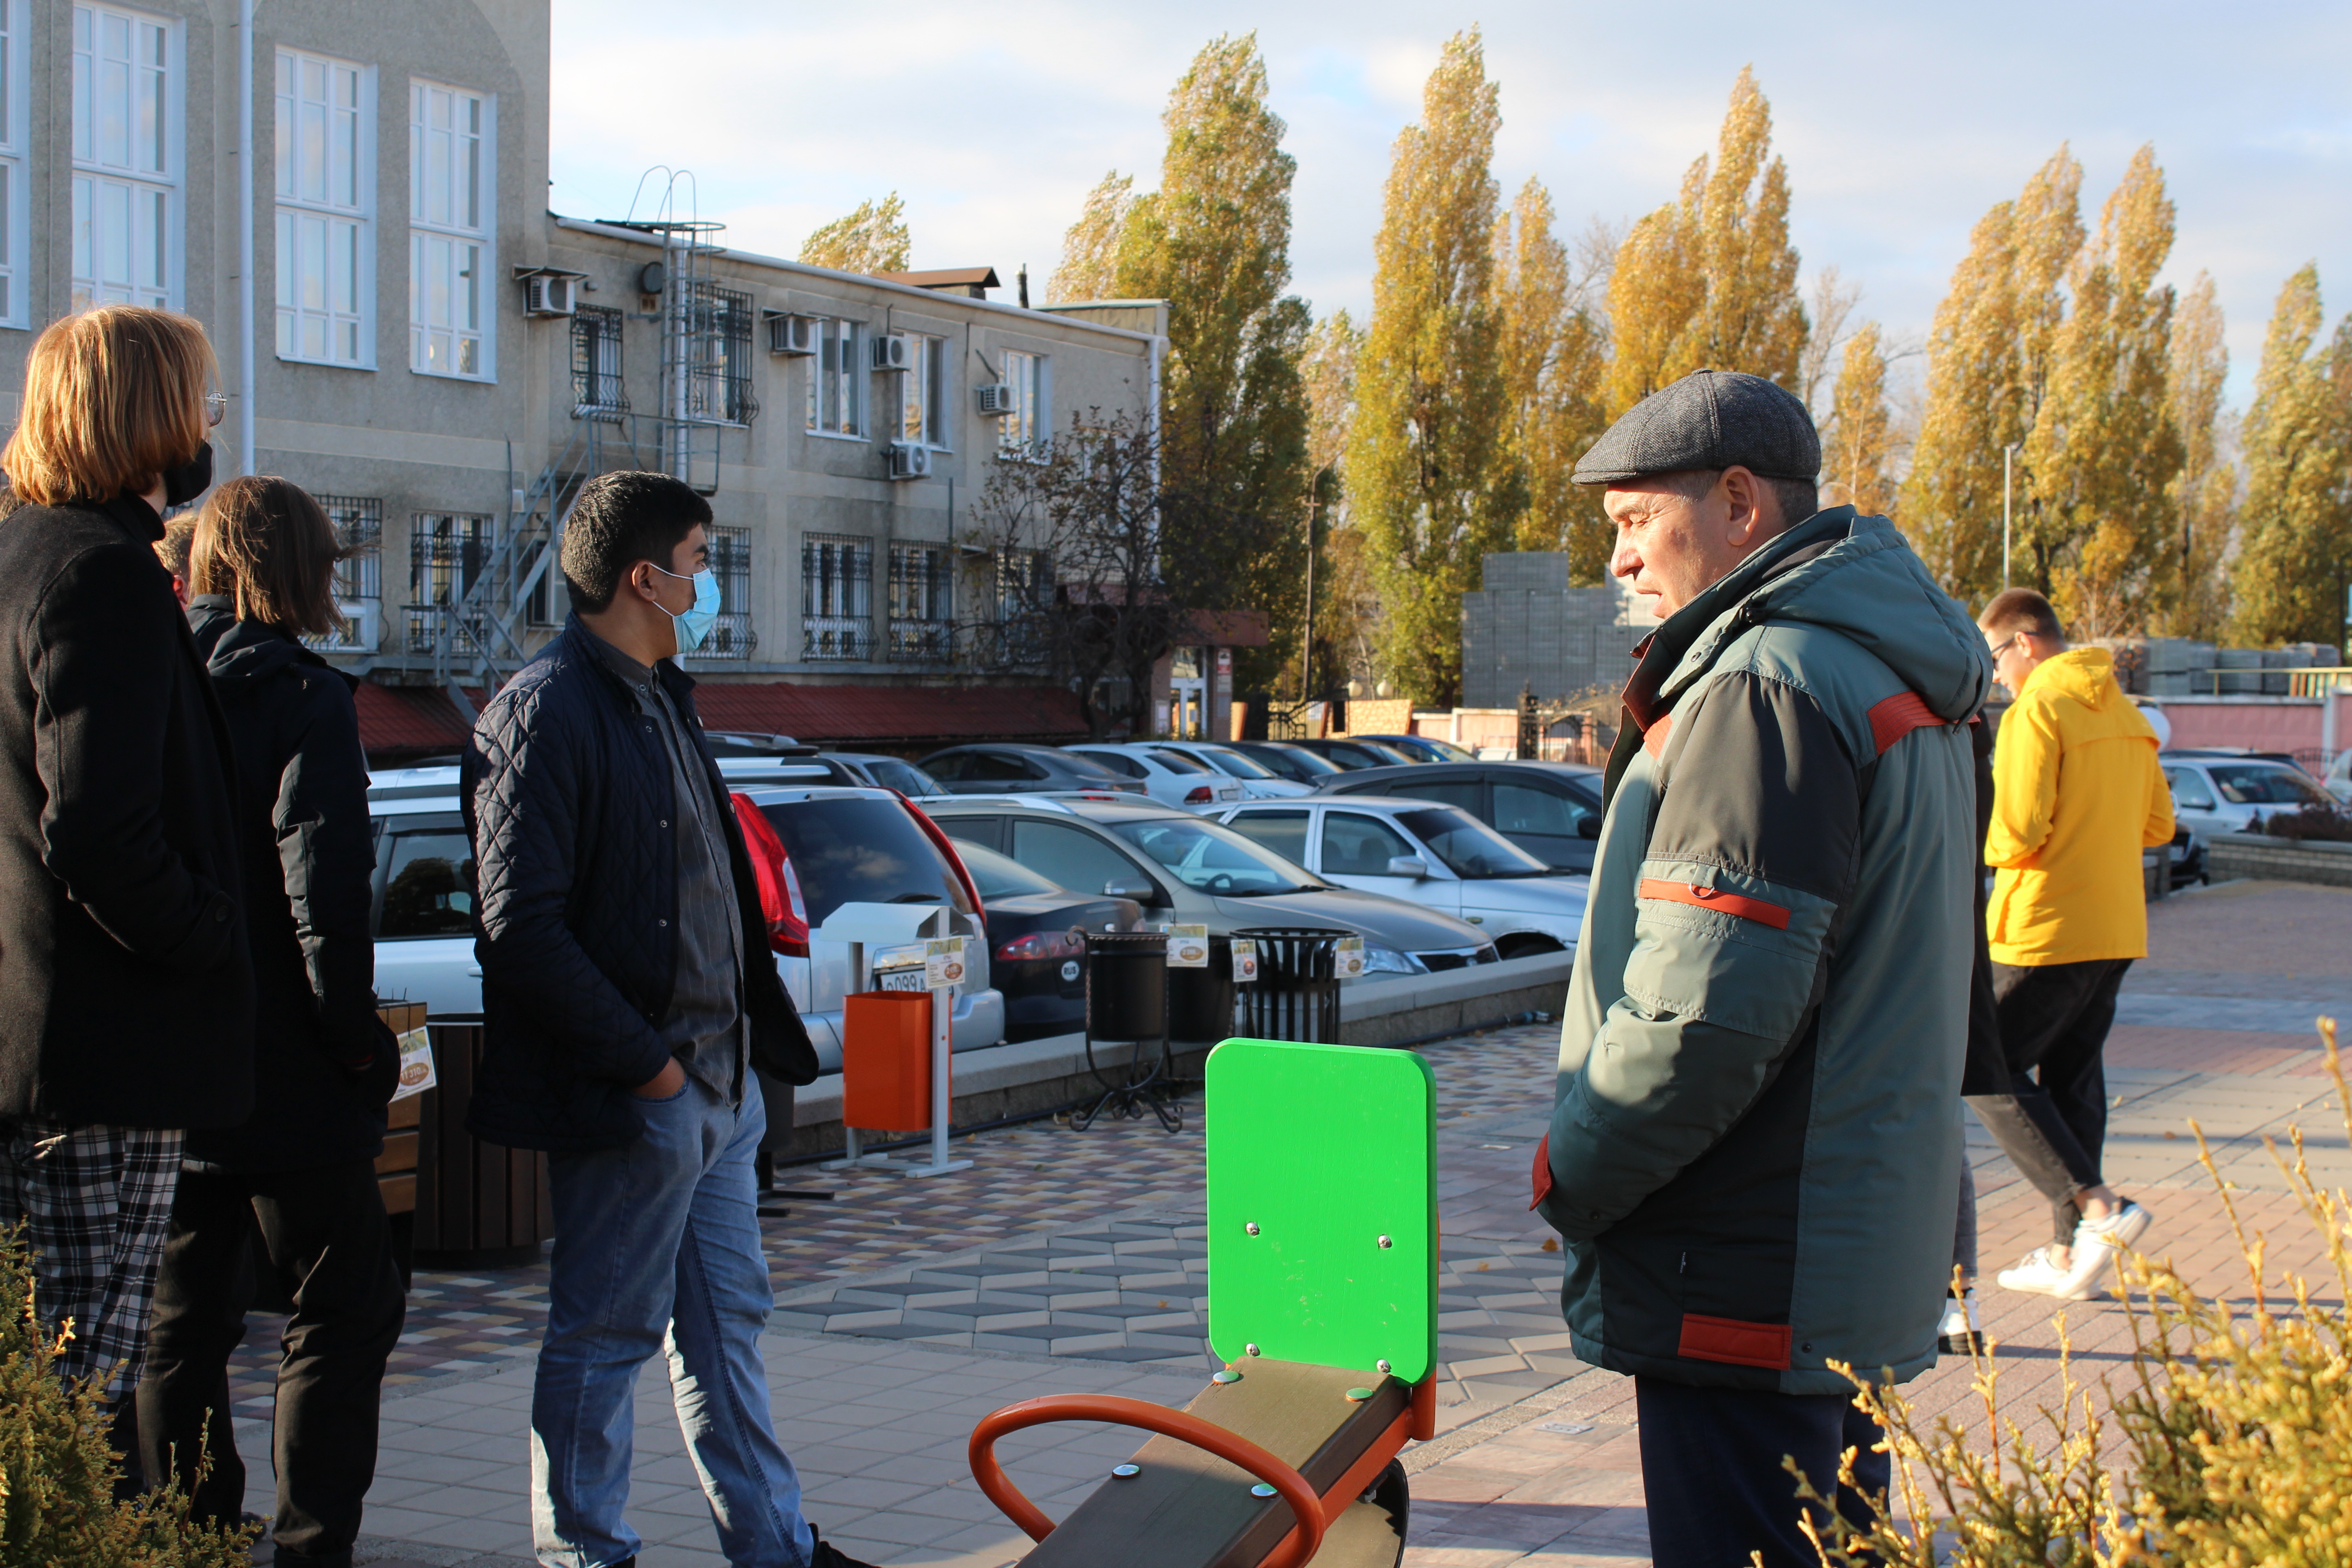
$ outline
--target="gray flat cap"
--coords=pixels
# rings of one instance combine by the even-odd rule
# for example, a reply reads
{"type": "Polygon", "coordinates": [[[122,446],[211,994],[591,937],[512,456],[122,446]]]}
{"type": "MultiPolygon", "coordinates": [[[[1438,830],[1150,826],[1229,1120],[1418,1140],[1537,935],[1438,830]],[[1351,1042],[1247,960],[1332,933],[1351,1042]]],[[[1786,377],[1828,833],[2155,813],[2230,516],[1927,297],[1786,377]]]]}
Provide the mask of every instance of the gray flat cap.
{"type": "Polygon", "coordinates": [[[1602,485],[1646,475],[1741,466],[1766,479],[1815,480],[1822,466],[1820,439],[1806,407],[1795,395],[1769,381],[1751,374],[1701,369],[1649,395],[1617,420],[1579,462],[1572,478],[1577,485],[1602,485]]]}

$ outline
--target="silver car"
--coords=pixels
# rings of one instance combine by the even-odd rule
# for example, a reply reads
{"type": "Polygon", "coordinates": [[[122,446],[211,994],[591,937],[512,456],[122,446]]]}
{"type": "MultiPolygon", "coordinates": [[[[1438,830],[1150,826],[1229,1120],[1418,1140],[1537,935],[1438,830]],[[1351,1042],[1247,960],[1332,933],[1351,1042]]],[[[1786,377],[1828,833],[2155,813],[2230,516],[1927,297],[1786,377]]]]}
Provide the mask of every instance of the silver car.
{"type": "Polygon", "coordinates": [[[2311,805],[2334,808],[2339,804],[2319,782],[2293,763],[2253,755],[2183,750],[2159,753],[2159,762],[2171,791],[2177,825],[2209,839],[2213,834],[2246,831],[2255,818],[2293,814],[2311,805]]]}

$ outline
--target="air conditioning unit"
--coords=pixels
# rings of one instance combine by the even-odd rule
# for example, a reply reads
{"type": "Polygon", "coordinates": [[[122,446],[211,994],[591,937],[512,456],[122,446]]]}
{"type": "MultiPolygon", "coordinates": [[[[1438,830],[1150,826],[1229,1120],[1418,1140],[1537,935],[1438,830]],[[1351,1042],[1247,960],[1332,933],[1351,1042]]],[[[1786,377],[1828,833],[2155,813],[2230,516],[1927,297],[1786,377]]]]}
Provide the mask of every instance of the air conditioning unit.
{"type": "Polygon", "coordinates": [[[889,477],[893,480],[912,480],[930,478],[932,469],[932,451],[928,446],[902,442],[890,444],[887,449],[889,477]]]}
{"type": "Polygon", "coordinates": [[[526,315],[535,317],[569,317],[576,314],[576,277],[559,273],[541,272],[524,277],[526,315]]]}
{"type": "Polygon", "coordinates": [[[983,416],[999,417],[1008,416],[1017,412],[1013,388],[1007,384],[988,384],[980,385],[975,388],[979,412],[983,416]]]}
{"type": "Polygon", "coordinates": [[[912,359],[912,346],[907,335],[895,333],[877,334],[873,340],[873,369],[878,372],[903,372],[910,369],[912,359]]]}
{"type": "Polygon", "coordinates": [[[772,311],[766,317],[769,332],[769,350],[772,354],[810,356],[817,351],[817,321],[810,317],[772,311]]]}

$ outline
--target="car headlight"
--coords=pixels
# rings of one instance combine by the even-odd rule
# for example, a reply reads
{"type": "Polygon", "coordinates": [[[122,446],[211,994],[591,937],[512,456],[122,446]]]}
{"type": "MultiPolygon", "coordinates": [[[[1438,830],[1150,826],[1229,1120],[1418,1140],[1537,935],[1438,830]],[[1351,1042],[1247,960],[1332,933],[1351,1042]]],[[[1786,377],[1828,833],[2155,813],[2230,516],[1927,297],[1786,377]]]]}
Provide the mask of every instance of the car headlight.
{"type": "Polygon", "coordinates": [[[1367,942],[1365,954],[1365,973],[1398,973],[1413,974],[1428,973],[1427,967],[1412,954],[1397,949],[1367,942]]]}

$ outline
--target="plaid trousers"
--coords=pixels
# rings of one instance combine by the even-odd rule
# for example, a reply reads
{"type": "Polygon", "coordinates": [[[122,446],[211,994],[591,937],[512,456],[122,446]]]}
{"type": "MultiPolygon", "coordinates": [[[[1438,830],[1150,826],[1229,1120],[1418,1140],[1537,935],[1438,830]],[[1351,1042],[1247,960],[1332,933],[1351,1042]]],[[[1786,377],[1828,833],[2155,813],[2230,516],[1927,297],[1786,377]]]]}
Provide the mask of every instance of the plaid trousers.
{"type": "Polygon", "coordinates": [[[34,1256],[36,1310],[52,1331],[70,1320],[72,1334],[57,1366],[67,1380],[102,1373],[109,1402],[123,1398],[136,1386],[143,1357],[155,1278],[179,1177],[184,1133],[179,1130],[131,1129],[101,1124],[68,1126],[28,1118],[0,1122],[0,1226],[24,1223],[34,1256]]]}

